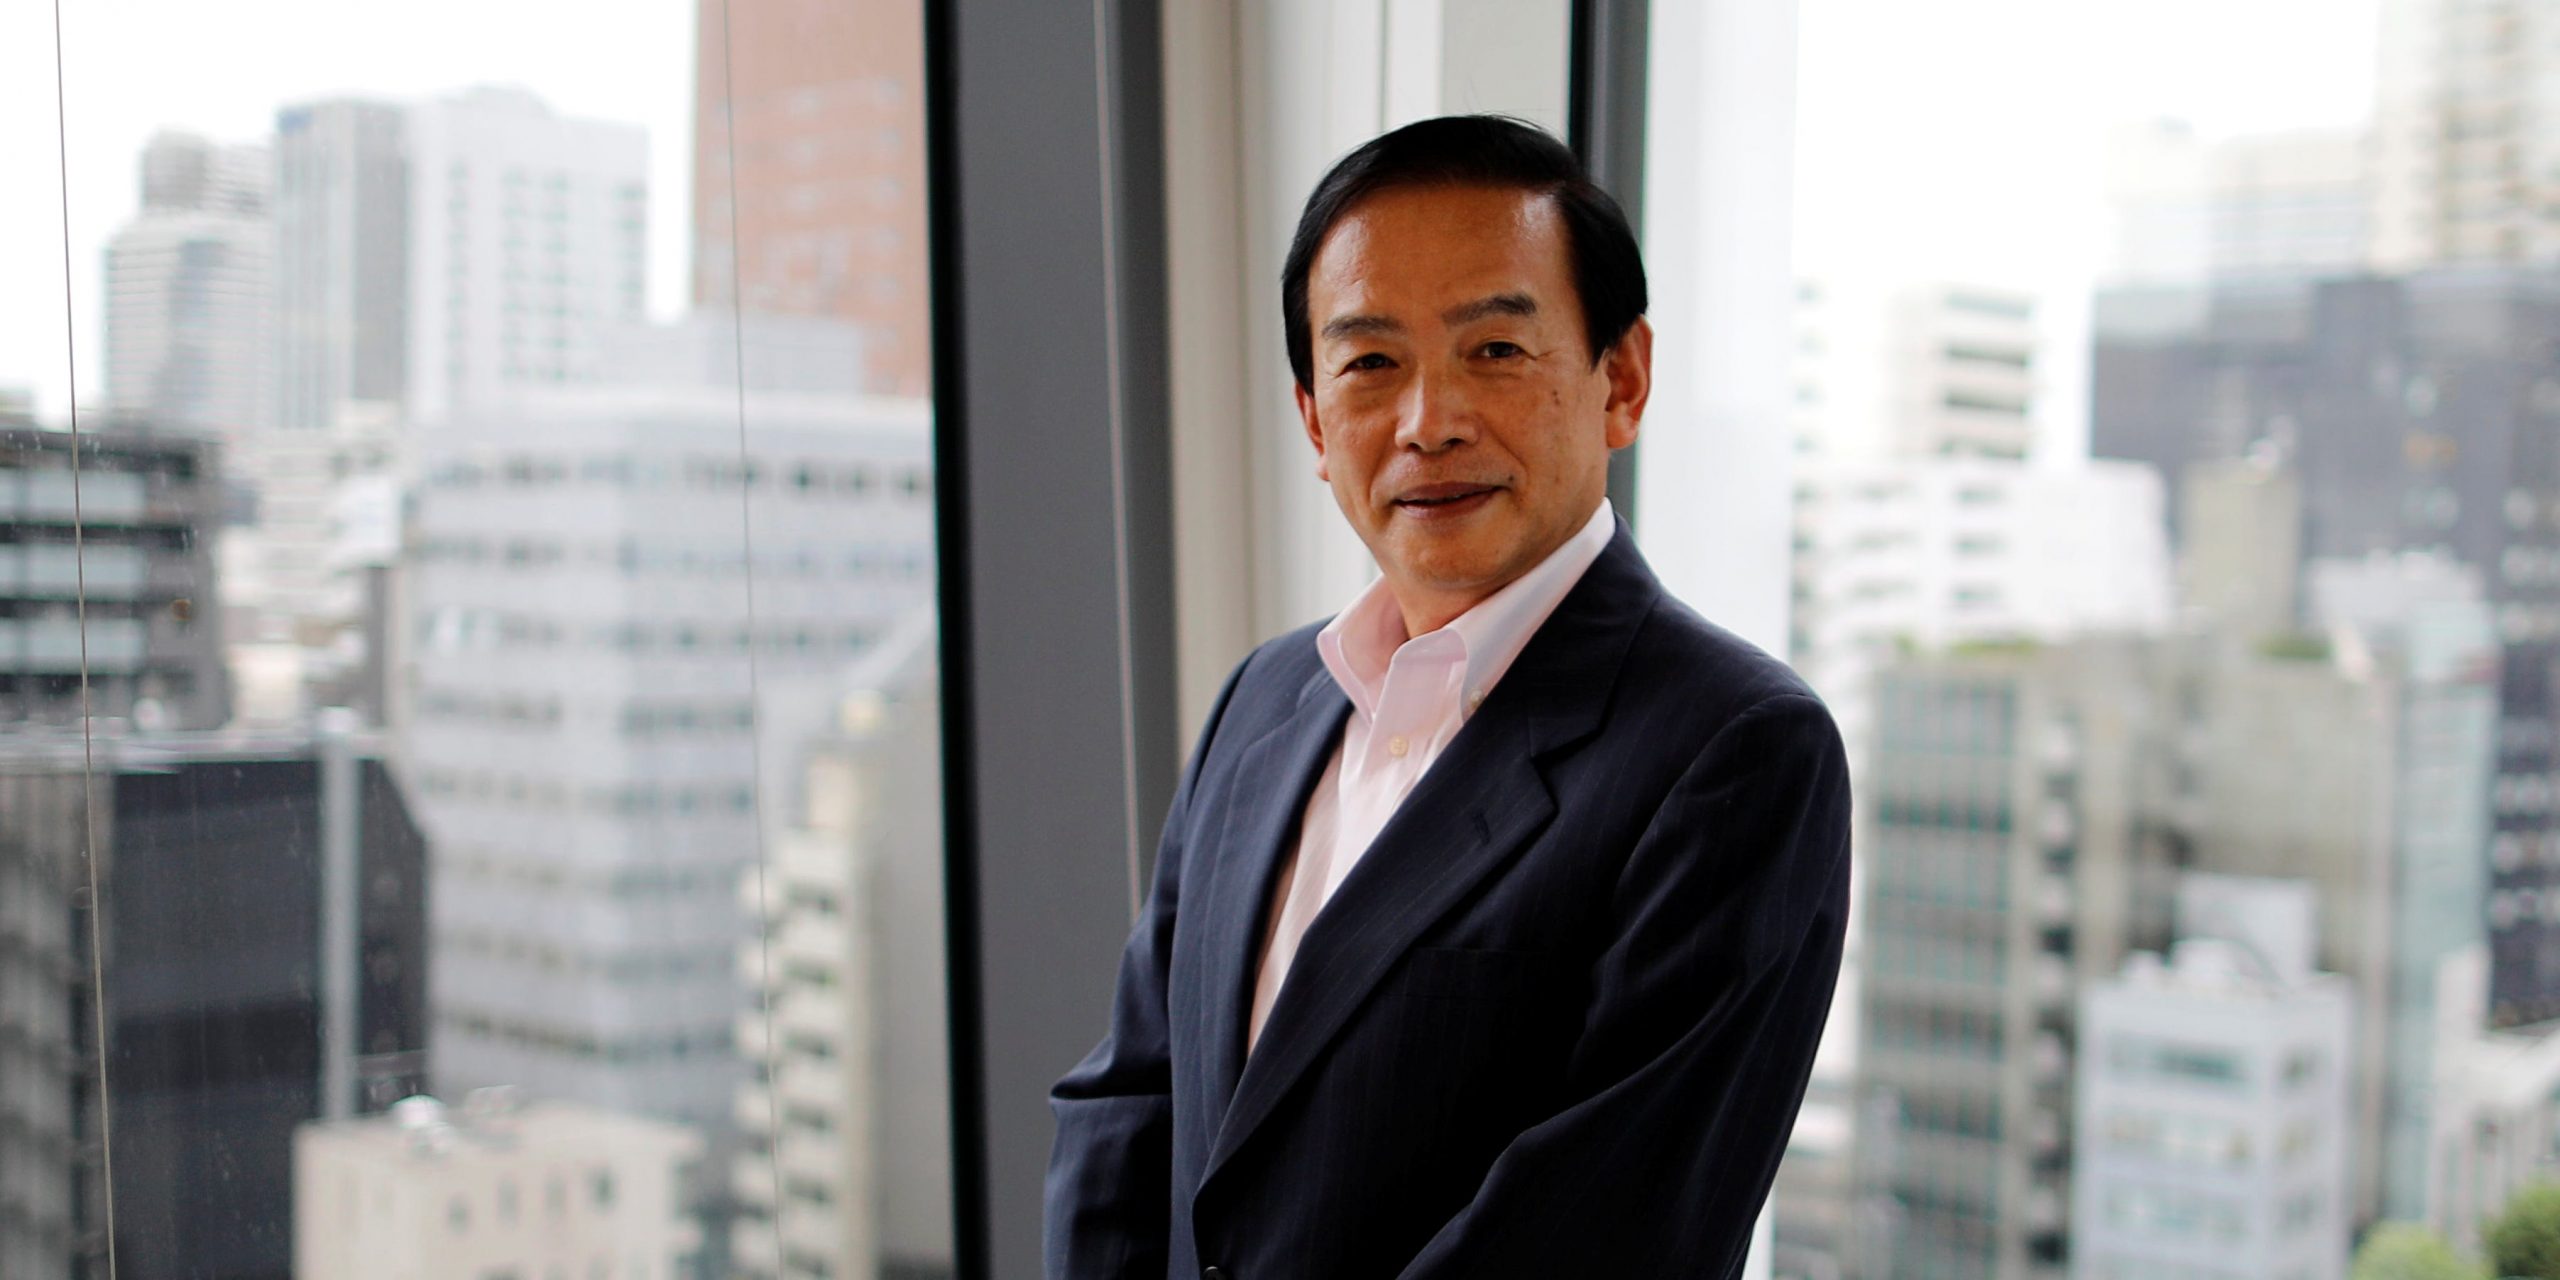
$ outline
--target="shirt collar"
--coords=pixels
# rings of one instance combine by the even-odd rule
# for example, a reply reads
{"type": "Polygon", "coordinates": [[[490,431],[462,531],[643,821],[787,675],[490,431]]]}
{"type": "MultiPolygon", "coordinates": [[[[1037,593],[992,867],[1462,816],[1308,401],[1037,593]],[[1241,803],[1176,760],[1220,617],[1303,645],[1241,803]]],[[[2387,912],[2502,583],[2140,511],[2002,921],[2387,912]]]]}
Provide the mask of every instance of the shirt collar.
{"type": "MultiPolygon", "coordinates": [[[[1466,677],[1460,712],[1467,713],[1492,689],[1538,629],[1610,543],[1615,530],[1614,509],[1605,497],[1585,525],[1533,568],[1430,635],[1452,635],[1464,654],[1466,677]]],[[[1320,657],[1332,677],[1364,717],[1373,714],[1391,662],[1399,649],[1416,639],[1407,635],[1402,613],[1384,577],[1374,580],[1351,604],[1319,631],[1316,641],[1320,657]]]]}

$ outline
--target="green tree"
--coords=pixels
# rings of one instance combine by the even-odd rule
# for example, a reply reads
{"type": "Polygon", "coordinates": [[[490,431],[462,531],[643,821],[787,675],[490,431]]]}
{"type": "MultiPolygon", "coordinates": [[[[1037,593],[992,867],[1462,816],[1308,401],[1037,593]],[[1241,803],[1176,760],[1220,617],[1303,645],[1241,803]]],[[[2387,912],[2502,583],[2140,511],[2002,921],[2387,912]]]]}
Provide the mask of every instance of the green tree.
{"type": "Polygon", "coordinates": [[[2483,1271],[2462,1261],[2445,1241],[2423,1226],[2404,1223],[2385,1223],[2374,1228],[2356,1254],[2351,1280],[2484,1280],[2483,1271]]]}
{"type": "Polygon", "coordinates": [[[2516,1277],[2537,1280],[2560,1280],[2560,1184],[2538,1183],[2518,1192],[2486,1227],[2485,1238],[2492,1275],[2503,1278],[2516,1277]]]}

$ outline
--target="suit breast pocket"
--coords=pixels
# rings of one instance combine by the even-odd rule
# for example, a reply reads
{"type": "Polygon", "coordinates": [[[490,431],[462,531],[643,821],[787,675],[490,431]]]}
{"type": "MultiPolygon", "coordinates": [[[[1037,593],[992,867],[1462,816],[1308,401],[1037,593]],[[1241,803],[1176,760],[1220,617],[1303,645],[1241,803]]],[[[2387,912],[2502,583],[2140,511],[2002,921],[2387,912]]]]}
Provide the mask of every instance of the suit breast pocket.
{"type": "Polygon", "coordinates": [[[1475,1173],[1520,1129],[1550,1111],[1581,1022],[1566,960],[1537,952],[1417,948],[1404,957],[1405,973],[1397,1000],[1389,1008],[1395,1024],[1386,1041],[1392,1094],[1399,1099],[1399,1121],[1415,1133],[1435,1135],[1425,1146],[1475,1173]]]}

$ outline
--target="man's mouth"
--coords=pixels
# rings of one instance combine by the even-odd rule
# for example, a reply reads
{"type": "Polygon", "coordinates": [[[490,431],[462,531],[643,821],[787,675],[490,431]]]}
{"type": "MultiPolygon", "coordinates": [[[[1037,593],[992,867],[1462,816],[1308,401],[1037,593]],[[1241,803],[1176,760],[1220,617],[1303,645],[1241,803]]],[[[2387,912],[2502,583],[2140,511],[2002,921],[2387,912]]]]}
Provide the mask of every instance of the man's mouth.
{"type": "Polygon", "coordinates": [[[1473,509],[1498,490],[1498,486],[1461,483],[1445,483],[1417,487],[1398,496],[1393,502],[1397,508],[1413,515],[1425,517],[1455,514],[1473,509]]]}

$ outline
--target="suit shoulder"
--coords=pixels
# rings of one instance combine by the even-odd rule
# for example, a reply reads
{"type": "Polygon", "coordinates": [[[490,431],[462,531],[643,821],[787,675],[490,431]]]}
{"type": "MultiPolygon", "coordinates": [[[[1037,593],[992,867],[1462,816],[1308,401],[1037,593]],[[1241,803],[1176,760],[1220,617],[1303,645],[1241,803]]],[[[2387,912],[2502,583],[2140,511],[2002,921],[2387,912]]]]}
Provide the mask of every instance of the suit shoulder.
{"type": "Polygon", "coordinates": [[[1628,664],[1652,687],[1675,691],[1711,724],[1719,724],[1778,698],[1803,699],[1828,717],[1827,708],[1806,682],[1781,659],[1703,616],[1683,602],[1665,593],[1660,597],[1628,654],[1628,664]]]}

